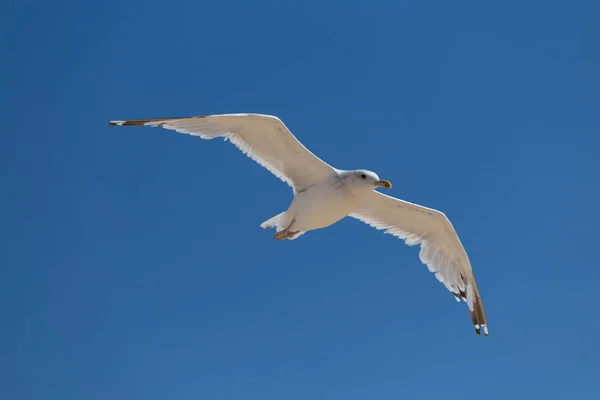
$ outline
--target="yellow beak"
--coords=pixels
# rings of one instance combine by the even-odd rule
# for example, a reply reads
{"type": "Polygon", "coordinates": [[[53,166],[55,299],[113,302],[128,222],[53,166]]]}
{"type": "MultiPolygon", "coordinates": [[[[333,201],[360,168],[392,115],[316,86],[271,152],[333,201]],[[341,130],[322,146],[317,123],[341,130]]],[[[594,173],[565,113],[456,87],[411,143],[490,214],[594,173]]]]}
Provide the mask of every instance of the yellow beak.
{"type": "Polygon", "coordinates": [[[377,187],[383,187],[387,189],[390,189],[392,186],[391,182],[387,180],[380,180],[375,183],[376,188],[377,187]]]}

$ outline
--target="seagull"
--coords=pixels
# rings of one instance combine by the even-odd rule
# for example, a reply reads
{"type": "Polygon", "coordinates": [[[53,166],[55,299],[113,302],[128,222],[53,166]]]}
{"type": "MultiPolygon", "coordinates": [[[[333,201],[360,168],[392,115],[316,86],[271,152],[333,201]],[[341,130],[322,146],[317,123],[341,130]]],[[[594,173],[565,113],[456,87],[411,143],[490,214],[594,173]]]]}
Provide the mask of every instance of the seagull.
{"type": "Polygon", "coordinates": [[[110,126],[143,126],[158,127],[206,139],[223,138],[236,146],[245,154],[292,187],[294,198],[287,210],[276,215],[261,224],[264,229],[275,228],[274,239],[293,240],[307,232],[327,227],[348,216],[359,220],[377,229],[397,237],[410,246],[420,244],[420,260],[453,295],[458,302],[462,299],[468,306],[472,322],[479,336],[482,329],[488,336],[488,327],[482,301],[467,254],[451,222],[442,212],[379,193],[376,188],[392,188],[390,181],[380,179],[376,173],[368,170],[339,170],[327,164],[306,148],[275,115],[249,114],[228,114],[175,118],[109,121],[110,126]]]}

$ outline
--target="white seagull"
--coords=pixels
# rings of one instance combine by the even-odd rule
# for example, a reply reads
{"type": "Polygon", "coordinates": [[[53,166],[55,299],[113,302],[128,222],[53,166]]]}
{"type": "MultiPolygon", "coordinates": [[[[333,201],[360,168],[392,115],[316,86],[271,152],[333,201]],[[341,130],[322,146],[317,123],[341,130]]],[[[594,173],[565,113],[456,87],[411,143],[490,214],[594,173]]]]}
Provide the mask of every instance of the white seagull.
{"type": "Polygon", "coordinates": [[[409,246],[421,244],[420,259],[436,277],[455,297],[458,302],[461,298],[468,304],[471,320],[478,335],[482,329],[487,336],[488,329],[483,305],[468,256],[451,223],[442,212],[398,199],[375,191],[378,187],[391,188],[389,180],[381,180],[376,173],[366,170],[341,170],[332,167],[320,159],[301,144],[280,119],[274,116],[257,114],[224,114],[180,118],[108,121],[112,126],[146,126],[159,127],[206,139],[223,138],[230,141],[244,153],[293,188],[294,197],[289,208],[261,224],[262,228],[276,228],[275,238],[280,240],[297,238],[306,232],[327,227],[348,216],[355,218],[401,239],[409,246]]]}

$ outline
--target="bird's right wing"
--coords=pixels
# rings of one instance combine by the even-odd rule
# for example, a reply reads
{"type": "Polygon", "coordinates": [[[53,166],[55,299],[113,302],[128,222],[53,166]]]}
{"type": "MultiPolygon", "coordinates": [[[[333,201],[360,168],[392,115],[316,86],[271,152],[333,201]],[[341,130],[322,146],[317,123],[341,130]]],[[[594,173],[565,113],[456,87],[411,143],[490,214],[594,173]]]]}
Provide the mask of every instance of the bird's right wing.
{"type": "Polygon", "coordinates": [[[312,185],[335,176],[335,170],[312,153],[300,143],[279,118],[273,116],[257,114],[225,114],[219,115],[179,118],[109,121],[110,126],[147,126],[160,127],[178,132],[195,136],[205,139],[213,139],[219,136],[230,141],[244,153],[292,187],[295,193],[307,188],[312,185]]]}
{"type": "Polygon", "coordinates": [[[407,245],[421,244],[421,250],[419,256],[421,260],[445,287],[453,293],[457,300],[463,299],[467,302],[472,322],[478,334],[482,328],[485,334],[488,334],[487,322],[483,305],[471,267],[469,259],[452,225],[446,216],[438,211],[411,203],[375,191],[371,191],[361,197],[359,208],[349,216],[360,220],[380,230],[404,240],[407,245]]]}

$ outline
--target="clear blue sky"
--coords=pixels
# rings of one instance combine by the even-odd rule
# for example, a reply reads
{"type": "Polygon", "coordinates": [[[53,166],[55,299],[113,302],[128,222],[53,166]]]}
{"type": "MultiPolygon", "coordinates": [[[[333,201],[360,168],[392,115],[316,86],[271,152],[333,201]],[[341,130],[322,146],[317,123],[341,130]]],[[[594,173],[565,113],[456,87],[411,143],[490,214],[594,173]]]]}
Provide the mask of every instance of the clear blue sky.
{"type": "Polygon", "coordinates": [[[0,269],[0,398],[8,400],[203,399],[460,399],[483,396],[489,399],[592,397],[600,391],[600,276],[598,259],[600,108],[600,3],[596,1],[464,1],[169,1],[7,1],[0,6],[1,57],[0,82],[2,207],[0,269]],[[277,114],[311,150],[338,168],[368,168],[394,183],[391,195],[442,210],[452,220],[470,256],[487,310],[491,336],[476,337],[467,313],[418,260],[418,250],[352,219],[288,242],[278,242],[258,224],[288,207],[291,189],[229,145],[150,128],[110,128],[107,119],[183,116],[233,112],[277,114]]]}

